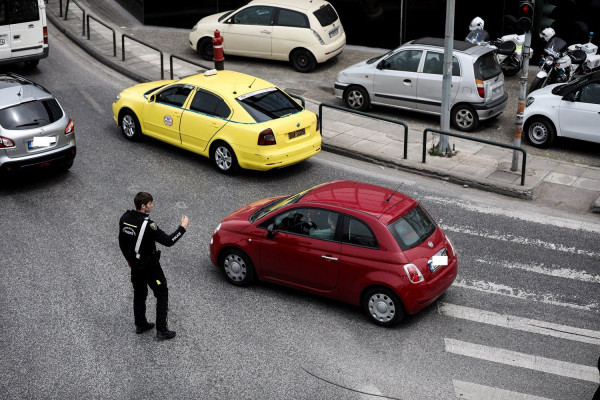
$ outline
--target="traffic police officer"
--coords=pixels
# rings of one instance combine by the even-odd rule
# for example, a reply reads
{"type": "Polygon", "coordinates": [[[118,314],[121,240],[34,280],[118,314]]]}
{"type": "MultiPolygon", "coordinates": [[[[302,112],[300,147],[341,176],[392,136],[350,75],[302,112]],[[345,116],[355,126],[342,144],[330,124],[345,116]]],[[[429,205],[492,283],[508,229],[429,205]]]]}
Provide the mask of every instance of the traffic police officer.
{"type": "Polygon", "coordinates": [[[139,192],[134,199],[136,210],[130,210],[124,213],[119,222],[119,246],[131,269],[131,279],[134,291],[134,316],[137,335],[153,328],[155,324],[147,322],[146,315],[146,300],[149,286],[152,290],[157,300],[156,309],[156,322],[157,338],[161,340],[173,338],[176,333],[167,328],[168,292],[167,282],[159,261],[161,252],[156,249],[156,242],[169,247],[173,245],[183,236],[189,223],[188,217],[182,214],[181,223],[175,232],[169,235],[160,229],[148,216],[153,207],[153,198],[149,193],[139,192]]]}

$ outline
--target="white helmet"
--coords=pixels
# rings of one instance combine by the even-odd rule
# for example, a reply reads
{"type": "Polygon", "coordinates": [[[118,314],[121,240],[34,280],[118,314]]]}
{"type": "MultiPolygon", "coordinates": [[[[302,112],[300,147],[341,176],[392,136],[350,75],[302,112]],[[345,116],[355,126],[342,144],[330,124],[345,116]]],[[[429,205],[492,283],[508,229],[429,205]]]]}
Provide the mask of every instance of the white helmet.
{"type": "Polygon", "coordinates": [[[540,38],[544,39],[545,41],[549,41],[555,34],[555,30],[549,27],[547,28],[545,28],[540,34],[540,38]]]}
{"type": "Polygon", "coordinates": [[[484,21],[483,19],[479,17],[475,17],[471,22],[469,26],[469,30],[472,31],[478,29],[483,29],[484,27],[484,21]]]}

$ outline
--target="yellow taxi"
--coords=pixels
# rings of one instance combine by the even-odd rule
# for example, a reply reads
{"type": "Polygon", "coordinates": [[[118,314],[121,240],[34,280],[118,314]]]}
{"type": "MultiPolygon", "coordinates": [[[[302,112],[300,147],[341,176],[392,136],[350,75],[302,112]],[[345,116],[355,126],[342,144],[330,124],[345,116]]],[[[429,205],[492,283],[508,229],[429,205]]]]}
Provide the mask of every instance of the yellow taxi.
{"type": "Polygon", "coordinates": [[[210,158],[218,171],[230,174],[241,168],[263,171],[288,166],[302,161],[318,153],[321,148],[321,137],[317,115],[305,109],[281,89],[268,82],[256,77],[232,71],[210,71],[178,80],[165,80],[139,84],[126,89],[119,94],[113,104],[114,119],[128,140],[137,140],[146,135],[210,158]]]}

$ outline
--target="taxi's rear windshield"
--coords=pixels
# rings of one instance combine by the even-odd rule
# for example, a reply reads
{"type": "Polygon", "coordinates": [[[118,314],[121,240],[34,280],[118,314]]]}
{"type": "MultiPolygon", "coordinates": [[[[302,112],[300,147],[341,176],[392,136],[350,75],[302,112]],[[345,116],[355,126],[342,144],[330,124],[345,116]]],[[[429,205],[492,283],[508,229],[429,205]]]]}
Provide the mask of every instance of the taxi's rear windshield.
{"type": "Polygon", "coordinates": [[[399,219],[388,225],[388,229],[392,234],[395,239],[402,250],[407,250],[417,246],[433,234],[436,229],[436,225],[426,212],[419,206],[417,206],[399,219]]]}
{"type": "Polygon", "coordinates": [[[8,130],[22,130],[42,127],[51,124],[63,117],[63,112],[57,101],[53,99],[27,102],[0,110],[0,126],[8,130]]]}
{"type": "Polygon", "coordinates": [[[328,26],[334,23],[338,18],[337,14],[333,7],[329,3],[317,10],[313,13],[319,22],[323,27],[328,26]]]}
{"type": "Polygon", "coordinates": [[[273,87],[256,91],[239,97],[236,99],[255,121],[259,123],[268,121],[279,118],[302,111],[302,107],[279,89],[273,87]]]}

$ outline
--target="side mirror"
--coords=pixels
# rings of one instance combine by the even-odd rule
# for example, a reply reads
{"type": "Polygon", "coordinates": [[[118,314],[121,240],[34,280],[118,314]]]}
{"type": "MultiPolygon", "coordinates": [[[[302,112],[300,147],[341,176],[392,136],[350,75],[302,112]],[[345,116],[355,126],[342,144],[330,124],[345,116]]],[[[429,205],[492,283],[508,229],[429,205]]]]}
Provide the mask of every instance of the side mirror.
{"type": "Polygon", "coordinates": [[[564,100],[572,102],[576,101],[575,100],[575,94],[574,92],[570,92],[564,96],[564,100]]]}
{"type": "Polygon", "coordinates": [[[267,230],[267,236],[268,238],[272,238],[276,235],[275,234],[274,224],[272,223],[268,225],[267,230]]]}
{"type": "Polygon", "coordinates": [[[149,103],[150,101],[150,103],[155,101],[155,95],[151,95],[148,101],[149,103]]]}
{"type": "Polygon", "coordinates": [[[384,69],[385,65],[385,60],[381,60],[377,65],[376,68],[380,70],[384,69]]]}

